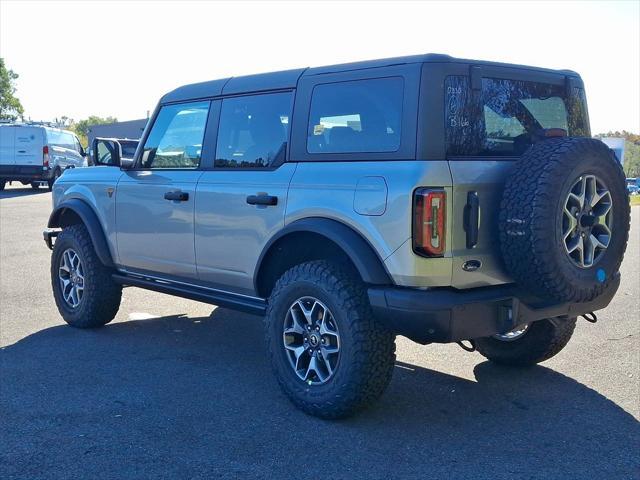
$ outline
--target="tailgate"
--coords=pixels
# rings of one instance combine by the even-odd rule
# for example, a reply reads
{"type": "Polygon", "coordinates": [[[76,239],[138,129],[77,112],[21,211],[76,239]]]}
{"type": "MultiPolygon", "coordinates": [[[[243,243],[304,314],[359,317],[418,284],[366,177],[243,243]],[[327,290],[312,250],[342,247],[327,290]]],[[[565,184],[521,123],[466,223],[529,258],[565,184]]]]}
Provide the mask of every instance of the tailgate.
{"type": "Polygon", "coordinates": [[[509,161],[487,161],[451,160],[449,164],[453,180],[452,231],[451,249],[453,258],[452,287],[465,288],[498,284],[511,281],[502,268],[498,234],[498,218],[504,182],[515,162],[509,161]],[[473,270],[474,262],[479,262],[479,268],[473,270]],[[474,209],[477,213],[477,220],[474,219],[474,209]],[[478,225],[475,233],[474,225],[478,225]]]}

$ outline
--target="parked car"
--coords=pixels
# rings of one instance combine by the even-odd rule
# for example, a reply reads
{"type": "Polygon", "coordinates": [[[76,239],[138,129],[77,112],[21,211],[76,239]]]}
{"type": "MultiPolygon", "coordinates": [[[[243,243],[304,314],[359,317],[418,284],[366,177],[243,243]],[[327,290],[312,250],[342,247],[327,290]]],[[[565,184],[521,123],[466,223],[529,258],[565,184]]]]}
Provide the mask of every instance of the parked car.
{"type": "Polygon", "coordinates": [[[640,179],[636,178],[626,178],[627,189],[630,195],[636,195],[640,193],[640,179]]]}
{"type": "Polygon", "coordinates": [[[117,138],[104,138],[96,137],[93,141],[87,153],[89,166],[106,165],[112,165],[112,154],[111,149],[115,144],[118,148],[121,161],[133,161],[134,156],[139,143],[139,139],[117,138]]]}
{"type": "Polygon", "coordinates": [[[40,124],[13,124],[0,124],[0,190],[4,189],[6,182],[19,181],[23,184],[37,188],[44,182],[50,189],[56,180],[66,169],[83,166],[85,152],[76,135],[72,132],[40,124]]]}
{"type": "Polygon", "coordinates": [[[423,344],[455,341],[497,363],[523,367],[544,361],[561,351],[572,336],[578,315],[595,322],[595,311],[608,306],[620,283],[619,269],[627,241],[630,209],[622,169],[613,152],[601,141],[591,138],[583,82],[577,73],[453,58],[442,55],[423,55],[224,79],[180,87],[162,97],[145,131],[133,162],[123,162],[117,142],[105,142],[105,162],[114,167],[77,169],[64,175],[53,187],[54,208],[43,236],[51,249],[51,284],[58,309],[67,323],[78,328],[100,327],[111,321],[119,309],[122,286],[140,287],[264,316],[266,347],[276,377],[285,394],[303,411],[325,418],[344,417],[371,403],[385,391],[394,369],[396,334],[423,344]]]}

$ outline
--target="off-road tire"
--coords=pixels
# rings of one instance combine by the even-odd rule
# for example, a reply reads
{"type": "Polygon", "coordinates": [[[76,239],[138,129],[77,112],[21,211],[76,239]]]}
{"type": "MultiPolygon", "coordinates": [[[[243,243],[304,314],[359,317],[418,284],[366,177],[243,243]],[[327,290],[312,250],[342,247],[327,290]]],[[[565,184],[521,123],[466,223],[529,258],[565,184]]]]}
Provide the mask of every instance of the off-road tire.
{"type": "Polygon", "coordinates": [[[64,229],[57,238],[54,247],[51,260],[51,280],[55,301],[59,311],[66,323],[77,328],[94,328],[102,326],[110,322],[115,316],[120,306],[122,287],[114,282],[111,277],[112,271],[101,263],[96,253],[86,227],[82,224],[75,224],[64,229]],[[84,268],[85,281],[83,299],[77,307],[73,308],[67,304],[63,297],[58,274],[61,256],[65,250],[72,248],[79,256],[84,268]]]}
{"type": "Polygon", "coordinates": [[[630,214],[628,194],[625,187],[625,177],[621,166],[612,150],[599,140],[587,138],[559,138],[545,140],[533,145],[518,161],[511,176],[506,181],[499,218],[500,245],[506,269],[517,283],[536,295],[562,302],[583,302],[592,300],[603,292],[619,270],[628,238],[630,214]],[[573,263],[565,251],[562,234],[562,209],[571,186],[580,175],[594,174],[606,183],[612,197],[612,232],[609,245],[600,258],[591,268],[581,268],[573,263]]]}
{"type": "Polygon", "coordinates": [[[265,321],[265,333],[268,352],[275,375],[283,391],[296,406],[308,414],[327,419],[346,417],[367,406],[381,396],[390,381],[395,361],[395,336],[374,319],[364,285],[356,275],[334,264],[323,261],[312,261],[292,267],[278,280],[270,296],[265,321]],[[334,373],[324,385],[309,385],[299,378],[289,363],[283,344],[284,319],[289,308],[297,299],[306,295],[311,295],[326,304],[333,314],[341,337],[341,348],[339,360],[334,373]]]}
{"type": "Polygon", "coordinates": [[[523,367],[533,365],[549,359],[559,353],[567,344],[571,338],[576,325],[576,317],[568,319],[548,319],[537,321],[532,323],[522,337],[509,341],[500,340],[494,337],[488,337],[475,340],[475,346],[478,352],[491,361],[498,364],[523,367]]]}

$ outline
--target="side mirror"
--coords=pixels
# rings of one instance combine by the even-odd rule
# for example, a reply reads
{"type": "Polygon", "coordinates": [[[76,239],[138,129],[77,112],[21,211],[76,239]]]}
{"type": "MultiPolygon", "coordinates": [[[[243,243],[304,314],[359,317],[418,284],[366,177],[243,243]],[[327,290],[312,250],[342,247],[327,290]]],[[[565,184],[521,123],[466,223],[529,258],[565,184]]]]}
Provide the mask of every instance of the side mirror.
{"type": "Polygon", "coordinates": [[[82,146],[83,145],[79,145],[79,154],[83,157],[87,156],[87,153],[82,146]]]}
{"type": "Polygon", "coordinates": [[[115,166],[121,167],[122,149],[120,144],[117,140],[109,139],[97,138],[93,140],[92,149],[92,159],[94,165],[115,166]]]}
{"type": "Polygon", "coordinates": [[[132,168],[134,163],[134,160],[129,158],[121,158],[120,161],[120,165],[121,169],[127,170],[132,168]]]}

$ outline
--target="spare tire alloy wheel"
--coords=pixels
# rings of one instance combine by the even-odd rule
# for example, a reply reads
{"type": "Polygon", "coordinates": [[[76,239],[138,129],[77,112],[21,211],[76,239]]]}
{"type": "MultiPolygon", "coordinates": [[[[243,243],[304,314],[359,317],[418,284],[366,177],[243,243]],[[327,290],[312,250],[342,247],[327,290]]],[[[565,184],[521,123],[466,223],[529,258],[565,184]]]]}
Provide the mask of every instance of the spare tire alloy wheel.
{"type": "Polygon", "coordinates": [[[610,243],[612,231],[612,200],[611,195],[604,182],[594,175],[583,175],[574,183],[566,198],[563,214],[563,234],[565,250],[574,264],[581,268],[588,268],[593,266],[603,255],[610,243]]]}
{"type": "Polygon", "coordinates": [[[340,338],[335,320],[331,312],[324,303],[313,297],[302,297],[294,302],[288,310],[284,323],[283,341],[290,364],[298,377],[310,385],[320,385],[326,383],[333,375],[338,363],[340,350],[340,338]]]}
{"type": "Polygon", "coordinates": [[[72,308],[77,308],[80,304],[83,298],[84,292],[84,268],[80,257],[72,248],[65,250],[60,258],[60,263],[58,271],[58,276],[64,301],[72,308]]]}

